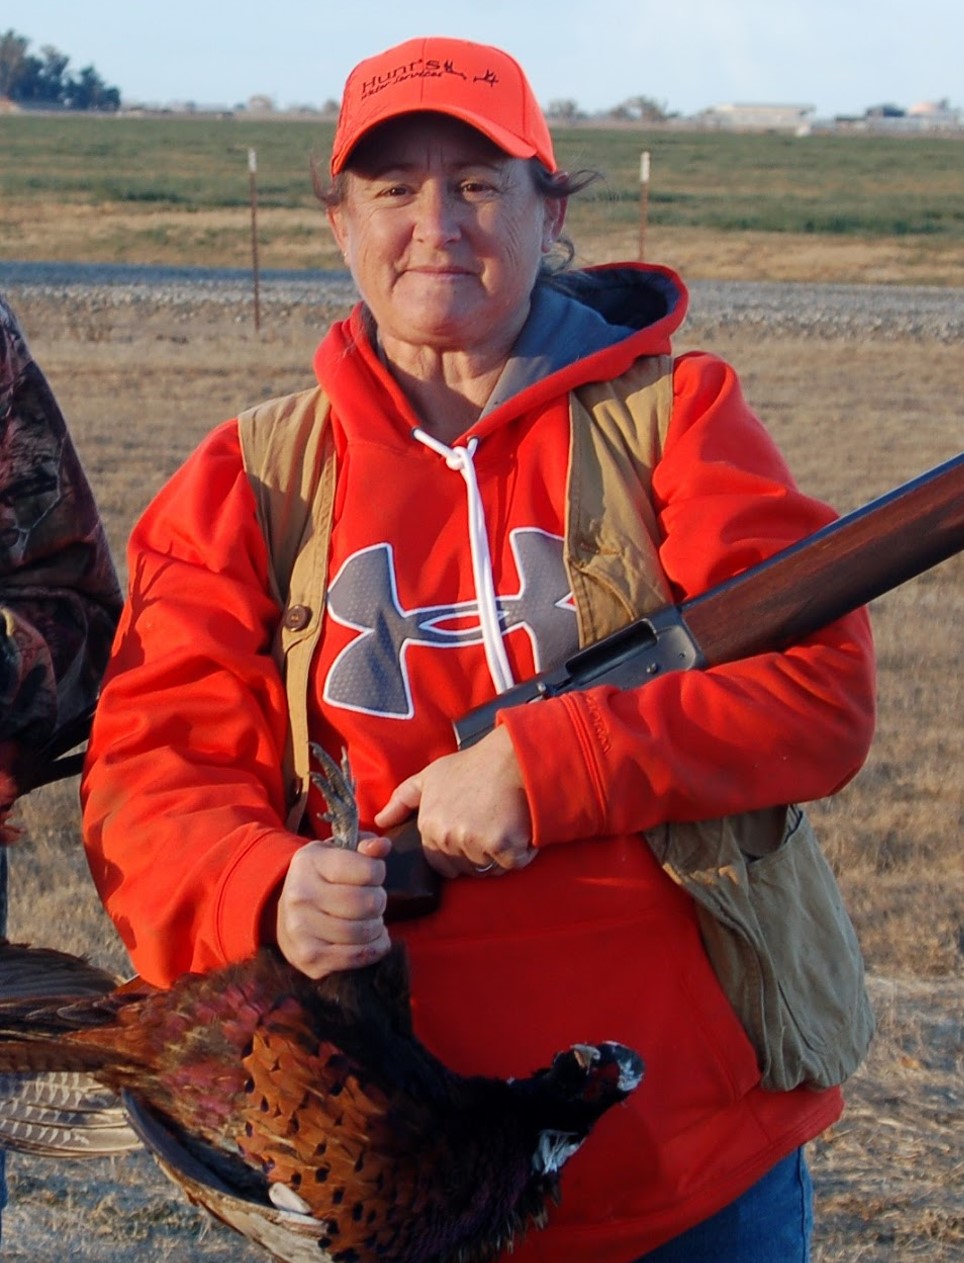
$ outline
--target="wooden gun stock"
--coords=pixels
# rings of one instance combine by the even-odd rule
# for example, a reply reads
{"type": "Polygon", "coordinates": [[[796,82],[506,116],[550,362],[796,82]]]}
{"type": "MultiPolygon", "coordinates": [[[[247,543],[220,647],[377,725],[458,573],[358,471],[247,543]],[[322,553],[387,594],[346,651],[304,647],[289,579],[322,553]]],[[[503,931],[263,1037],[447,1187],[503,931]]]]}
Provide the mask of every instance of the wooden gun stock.
{"type": "MultiPolygon", "coordinates": [[[[635,688],[668,671],[709,667],[789,646],[964,549],[964,457],[964,452],[844,517],[732,579],[678,606],[669,606],[577,652],[561,666],[526,680],[455,722],[459,748],[469,746],[491,730],[499,710],[604,683],[635,688]]],[[[389,916],[399,918],[432,910],[439,896],[440,881],[421,855],[416,825],[412,820],[395,832],[401,858],[389,872],[389,916]]]]}
{"type": "Polygon", "coordinates": [[[793,644],[964,549],[964,457],[963,453],[862,507],[731,580],[681,605],[681,614],[709,667],[793,644]]]}

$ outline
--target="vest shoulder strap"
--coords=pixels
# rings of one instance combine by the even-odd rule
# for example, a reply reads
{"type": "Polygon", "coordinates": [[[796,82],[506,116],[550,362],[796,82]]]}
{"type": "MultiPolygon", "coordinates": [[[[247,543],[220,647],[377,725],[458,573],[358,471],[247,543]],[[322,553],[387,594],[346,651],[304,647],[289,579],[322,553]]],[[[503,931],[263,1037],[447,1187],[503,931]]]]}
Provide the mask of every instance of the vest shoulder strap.
{"type": "Polygon", "coordinates": [[[271,650],[284,682],[288,704],[288,735],[284,771],[289,806],[288,827],[297,831],[304,813],[310,764],[307,702],[311,662],[321,632],[327,583],[327,565],[335,484],[334,450],[327,419],[330,403],[321,387],[269,401],[238,416],[242,460],[254,495],[258,520],[267,544],[270,586],[282,612],[271,650]]]}
{"type": "Polygon", "coordinates": [[[673,359],[670,355],[640,358],[618,379],[589,383],[573,392],[570,402],[570,457],[566,531],[567,565],[577,612],[581,645],[592,643],[669,600],[670,594],[658,555],[659,536],[651,492],[653,472],[663,451],[673,409],[673,359]]]}
{"type": "Polygon", "coordinates": [[[321,387],[270,400],[240,414],[238,426],[243,464],[255,497],[259,522],[266,539],[274,593],[283,606],[286,601],[299,553],[310,537],[309,525],[318,515],[312,511],[322,478],[328,400],[321,387]]]}

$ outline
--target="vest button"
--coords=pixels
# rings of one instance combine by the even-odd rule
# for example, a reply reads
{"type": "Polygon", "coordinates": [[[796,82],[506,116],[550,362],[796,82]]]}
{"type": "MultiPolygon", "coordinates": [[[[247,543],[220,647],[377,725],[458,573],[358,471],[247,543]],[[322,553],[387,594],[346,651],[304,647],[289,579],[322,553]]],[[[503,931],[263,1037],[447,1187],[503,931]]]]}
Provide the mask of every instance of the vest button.
{"type": "Polygon", "coordinates": [[[296,604],[287,609],[284,616],[284,627],[291,631],[300,631],[307,626],[311,618],[311,609],[304,605],[296,604]]]}

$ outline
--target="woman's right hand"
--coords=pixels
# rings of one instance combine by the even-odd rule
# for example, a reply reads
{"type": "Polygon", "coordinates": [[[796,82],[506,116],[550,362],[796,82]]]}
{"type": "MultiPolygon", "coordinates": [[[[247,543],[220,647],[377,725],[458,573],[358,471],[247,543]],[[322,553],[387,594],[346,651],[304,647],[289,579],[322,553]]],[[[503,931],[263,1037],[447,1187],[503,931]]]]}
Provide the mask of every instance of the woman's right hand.
{"type": "Polygon", "coordinates": [[[384,860],[392,847],[384,837],[365,837],[359,843],[357,851],[338,848],[325,841],[311,841],[298,850],[291,861],[278,902],[276,932],[278,948],[292,965],[317,980],[332,972],[369,965],[386,954],[391,944],[383,918],[386,905],[384,860]]]}

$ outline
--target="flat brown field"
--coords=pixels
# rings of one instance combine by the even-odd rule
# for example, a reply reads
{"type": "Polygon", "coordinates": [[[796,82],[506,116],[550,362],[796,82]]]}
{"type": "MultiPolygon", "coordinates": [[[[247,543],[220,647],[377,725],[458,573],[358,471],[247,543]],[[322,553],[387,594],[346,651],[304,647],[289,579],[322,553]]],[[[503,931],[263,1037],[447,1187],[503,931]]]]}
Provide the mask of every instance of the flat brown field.
{"type": "MultiPolygon", "coordinates": [[[[879,1033],[867,1063],[847,1086],[848,1109],[840,1124],[810,1148],[818,1195],[818,1263],[902,1263],[903,1259],[948,1263],[963,1258],[961,1047],[964,988],[962,945],[964,781],[961,740],[964,665],[964,568],[958,556],[875,602],[873,612],[880,662],[880,728],[865,770],[836,799],[812,808],[862,938],[878,1015],[879,1033]]],[[[119,561],[130,526],[149,498],[208,429],[250,403],[309,383],[311,354],[325,321],[300,309],[271,313],[257,337],[248,316],[209,306],[159,306],[136,315],[105,300],[95,312],[12,291],[37,356],[60,399],[99,499],[119,561]]],[[[954,454],[962,444],[960,347],[917,340],[821,341],[745,332],[713,338],[711,347],[737,364],[751,400],[768,423],[804,487],[847,511],[954,454]]],[[[121,1159],[87,1164],[10,1157],[11,1205],[4,1217],[4,1252],[10,1263],[147,1259],[252,1261],[264,1256],[187,1205],[142,1152],[121,1159]]],[[[12,857],[11,937],[85,953],[124,972],[127,962],[92,892],[79,842],[75,782],[36,791],[20,808],[24,833],[12,857]]],[[[799,262],[798,279],[843,279],[826,259],[799,262]]],[[[734,275],[752,276],[753,243],[732,243],[734,275]]],[[[689,263],[685,239],[672,263],[689,263]]],[[[767,266],[777,269],[778,241],[767,266]]]]}

